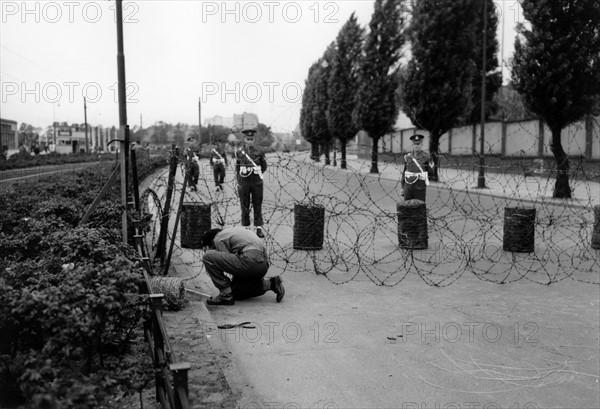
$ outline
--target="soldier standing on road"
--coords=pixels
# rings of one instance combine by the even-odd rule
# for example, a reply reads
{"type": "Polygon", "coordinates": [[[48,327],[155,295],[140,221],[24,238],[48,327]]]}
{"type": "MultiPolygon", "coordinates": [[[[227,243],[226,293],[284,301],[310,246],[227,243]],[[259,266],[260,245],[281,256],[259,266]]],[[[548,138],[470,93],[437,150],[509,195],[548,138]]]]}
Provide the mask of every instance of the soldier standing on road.
{"type": "Polygon", "coordinates": [[[241,147],[235,153],[236,163],[235,167],[241,208],[241,224],[245,227],[250,226],[250,204],[252,204],[254,215],[254,224],[257,236],[261,238],[265,237],[262,227],[263,225],[262,209],[263,195],[263,174],[267,167],[265,156],[258,148],[254,146],[254,138],[256,131],[253,129],[248,129],[241,132],[245,135],[245,140],[241,147]]]}
{"type": "Polygon", "coordinates": [[[404,200],[416,199],[425,202],[426,194],[426,186],[429,185],[428,171],[434,167],[434,163],[429,153],[422,150],[424,136],[420,134],[416,134],[410,137],[413,144],[412,151],[404,156],[405,163],[401,183],[404,200]]]}
{"type": "Polygon", "coordinates": [[[207,301],[207,305],[234,305],[235,301],[259,296],[264,294],[268,291],[276,292],[276,301],[280,303],[286,293],[280,276],[264,279],[269,267],[268,256],[264,243],[251,232],[240,226],[223,229],[213,229],[205,232],[201,239],[201,245],[204,249],[208,248],[203,257],[203,262],[207,272],[213,283],[220,292],[218,296],[212,297],[207,301]],[[231,274],[231,280],[225,273],[231,274]]]}
{"type": "Polygon", "coordinates": [[[199,159],[196,154],[192,149],[188,147],[185,151],[186,155],[186,170],[188,173],[190,188],[192,191],[196,191],[199,177],[199,159]]]}
{"type": "Polygon", "coordinates": [[[223,191],[223,185],[225,177],[226,171],[226,166],[228,166],[228,162],[227,157],[225,152],[222,148],[221,144],[217,144],[217,146],[211,150],[210,159],[210,164],[213,169],[214,179],[217,191],[223,191]]]}

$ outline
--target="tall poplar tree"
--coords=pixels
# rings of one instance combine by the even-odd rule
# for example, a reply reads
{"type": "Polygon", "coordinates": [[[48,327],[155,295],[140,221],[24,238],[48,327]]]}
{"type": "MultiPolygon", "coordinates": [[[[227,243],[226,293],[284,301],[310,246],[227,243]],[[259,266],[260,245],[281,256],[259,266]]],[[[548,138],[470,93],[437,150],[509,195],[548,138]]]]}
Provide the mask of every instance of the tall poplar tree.
{"type": "Polygon", "coordinates": [[[431,179],[438,180],[438,158],[440,137],[451,128],[465,122],[472,112],[474,105],[472,101],[477,68],[475,50],[477,50],[477,29],[482,2],[475,0],[418,0],[414,7],[409,32],[412,57],[408,64],[405,77],[402,82],[402,103],[404,112],[418,128],[428,130],[430,135],[429,150],[435,164],[431,179]]]}
{"type": "Polygon", "coordinates": [[[320,66],[320,62],[314,62],[309,69],[308,77],[305,82],[305,86],[302,97],[302,104],[300,114],[300,128],[303,138],[311,144],[311,157],[314,161],[319,159],[319,133],[315,123],[316,101],[316,83],[318,75],[318,71],[320,66]]]}
{"type": "Polygon", "coordinates": [[[327,119],[327,112],[329,105],[329,79],[332,68],[332,64],[336,54],[335,42],[332,42],[327,48],[319,61],[319,65],[316,80],[316,107],[315,116],[316,126],[319,130],[322,152],[325,156],[325,164],[330,165],[330,155],[331,145],[333,141],[333,135],[330,130],[327,119]]]}
{"type": "Polygon", "coordinates": [[[335,55],[335,48],[332,42],[328,47],[321,58],[311,65],[302,98],[302,105],[300,115],[300,126],[303,137],[311,144],[311,156],[315,161],[319,161],[321,153],[325,153],[326,164],[330,164],[329,153],[329,149],[332,138],[327,122],[326,113],[328,106],[328,80],[331,68],[331,62],[335,55]]]}
{"type": "Polygon", "coordinates": [[[358,71],[361,55],[364,29],[359,26],[356,16],[353,12],[340,31],[336,39],[336,52],[332,62],[328,85],[328,92],[329,100],[327,112],[327,120],[330,131],[334,138],[340,141],[341,157],[341,169],[347,169],[346,154],[346,149],[348,141],[355,137],[359,129],[357,124],[351,116],[356,107],[358,83],[358,71]]]}
{"type": "Polygon", "coordinates": [[[386,134],[392,131],[399,112],[399,102],[396,96],[399,80],[398,70],[404,38],[402,31],[404,22],[402,0],[376,0],[374,6],[374,12],[371,18],[359,69],[359,84],[355,109],[353,116],[360,129],[366,131],[372,140],[371,163],[370,173],[378,173],[378,141],[386,134]]]}
{"type": "Polygon", "coordinates": [[[553,196],[559,198],[571,198],[571,192],[569,184],[569,159],[561,144],[561,131],[569,124],[579,120],[592,111],[600,93],[600,3],[595,0],[523,0],[521,3],[526,24],[521,25],[520,35],[516,39],[512,70],[514,86],[523,98],[525,106],[544,120],[551,132],[551,140],[550,147],[557,164],[557,172],[553,196]]]}

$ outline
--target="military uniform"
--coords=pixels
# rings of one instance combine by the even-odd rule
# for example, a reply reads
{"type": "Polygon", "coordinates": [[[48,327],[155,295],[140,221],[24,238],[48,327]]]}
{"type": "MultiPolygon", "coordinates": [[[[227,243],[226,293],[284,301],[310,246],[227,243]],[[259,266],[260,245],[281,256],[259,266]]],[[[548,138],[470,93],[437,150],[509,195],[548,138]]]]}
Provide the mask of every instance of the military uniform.
{"type": "Polygon", "coordinates": [[[198,157],[192,149],[188,148],[186,150],[186,169],[188,173],[189,182],[191,190],[197,190],[197,186],[199,177],[199,161],[198,157]]]}
{"type": "MultiPolygon", "coordinates": [[[[412,149],[414,150],[404,156],[405,162],[401,183],[403,190],[404,200],[416,199],[425,202],[426,196],[426,186],[429,185],[428,172],[433,166],[433,162],[430,154],[421,150],[412,149]]],[[[411,136],[411,140],[417,145],[421,144],[424,137],[418,134],[411,136]]]]}
{"type": "MultiPolygon", "coordinates": [[[[257,148],[251,144],[240,147],[235,153],[236,163],[235,167],[238,184],[238,191],[240,199],[241,211],[241,220],[242,226],[250,226],[250,204],[252,204],[254,215],[254,227],[261,228],[263,224],[262,210],[263,192],[263,174],[267,168],[267,163],[264,154],[257,148]]],[[[262,230],[257,228],[257,233],[259,237],[263,237],[262,230]]]]}
{"type": "Polygon", "coordinates": [[[226,172],[226,167],[228,164],[226,154],[222,148],[218,147],[212,149],[210,155],[210,164],[213,168],[213,172],[216,189],[222,191],[226,172]]]}
{"type": "Polygon", "coordinates": [[[202,258],[206,271],[220,294],[206,301],[208,305],[234,305],[235,301],[259,296],[270,290],[277,294],[276,301],[280,302],[285,294],[285,290],[280,277],[264,278],[269,268],[267,250],[263,241],[246,229],[240,226],[223,229],[213,229],[205,232],[201,240],[202,248],[209,247],[202,258]],[[231,278],[225,274],[229,274],[231,278]]]}

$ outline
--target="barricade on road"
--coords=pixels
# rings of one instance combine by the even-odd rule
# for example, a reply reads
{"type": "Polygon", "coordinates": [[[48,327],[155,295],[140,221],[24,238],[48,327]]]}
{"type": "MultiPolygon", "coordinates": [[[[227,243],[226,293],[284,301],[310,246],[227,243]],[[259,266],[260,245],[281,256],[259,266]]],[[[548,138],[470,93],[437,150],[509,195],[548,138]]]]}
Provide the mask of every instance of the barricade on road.
{"type": "Polygon", "coordinates": [[[427,211],[425,202],[415,199],[411,199],[397,204],[398,226],[398,239],[400,248],[415,250],[428,248],[427,215],[427,211]]]}

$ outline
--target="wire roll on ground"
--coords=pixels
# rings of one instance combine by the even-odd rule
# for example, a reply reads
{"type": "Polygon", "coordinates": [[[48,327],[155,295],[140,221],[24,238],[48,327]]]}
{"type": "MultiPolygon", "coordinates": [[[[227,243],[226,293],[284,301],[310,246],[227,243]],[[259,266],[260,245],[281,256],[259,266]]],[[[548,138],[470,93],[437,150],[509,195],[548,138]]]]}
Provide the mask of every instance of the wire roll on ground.
{"type": "Polygon", "coordinates": [[[185,302],[185,289],[182,279],[175,277],[152,277],[150,278],[153,294],[161,293],[164,295],[163,302],[163,309],[175,311],[181,310],[184,306],[185,302]]]}

